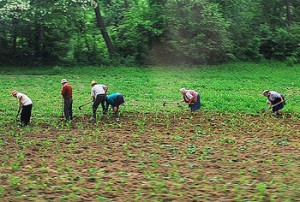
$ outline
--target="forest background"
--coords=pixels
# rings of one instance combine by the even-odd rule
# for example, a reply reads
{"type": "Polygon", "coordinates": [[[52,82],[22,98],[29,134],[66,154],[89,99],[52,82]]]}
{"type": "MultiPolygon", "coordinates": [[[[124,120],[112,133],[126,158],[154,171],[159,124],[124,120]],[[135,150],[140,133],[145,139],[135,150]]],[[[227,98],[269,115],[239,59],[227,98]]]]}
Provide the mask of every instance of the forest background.
{"type": "Polygon", "coordinates": [[[225,63],[231,61],[249,61],[276,60],[283,61],[290,65],[299,63],[300,49],[300,0],[274,0],[270,1],[260,0],[101,0],[0,0],[0,65],[20,65],[25,66],[48,65],[123,65],[127,66],[136,65],[205,65],[225,63]]]}

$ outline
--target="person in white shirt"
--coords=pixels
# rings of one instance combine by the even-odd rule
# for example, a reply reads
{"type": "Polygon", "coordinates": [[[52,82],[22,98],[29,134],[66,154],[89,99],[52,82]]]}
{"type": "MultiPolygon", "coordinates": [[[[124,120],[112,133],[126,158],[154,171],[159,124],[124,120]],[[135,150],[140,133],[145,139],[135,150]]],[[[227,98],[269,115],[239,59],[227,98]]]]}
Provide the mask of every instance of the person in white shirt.
{"type": "Polygon", "coordinates": [[[108,86],[101,84],[97,84],[97,82],[93,80],[91,83],[92,88],[91,91],[91,95],[93,99],[92,111],[92,115],[91,120],[96,120],[96,112],[98,108],[99,105],[101,104],[103,112],[104,115],[106,113],[106,109],[104,103],[105,105],[106,95],[108,90],[108,86]]]}
{"type": "Polygon", "coordinates": [[[264,96],[267,97],[268,100],[267,101],[269,104],[269,108],[272,108],[272,112],[277,115],[280,115],[279,110],[283,109],[283,108],[285,104],[285,99],[283,95],[277,92],[273,91],[265,90],[263,93],[264,96]]]}
{"type": "Polygon", "coordinates": [[[18,99],[19,101],[19,103],[18,116],[21,110],[21,118],[20,116],[21,125],[19,126],[25,126],[29,124],[30,122],[32,108],[32,104],[33,104],[31,99],[26,95],[22,93],[15,90],[12,92],[12,96],[18,99]]]}

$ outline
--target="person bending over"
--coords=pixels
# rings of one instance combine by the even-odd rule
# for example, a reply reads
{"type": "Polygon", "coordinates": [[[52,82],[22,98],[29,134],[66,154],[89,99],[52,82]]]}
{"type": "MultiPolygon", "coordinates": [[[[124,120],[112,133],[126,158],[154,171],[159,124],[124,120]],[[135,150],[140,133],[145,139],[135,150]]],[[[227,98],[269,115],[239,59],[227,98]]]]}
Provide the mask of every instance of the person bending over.
{"type": "Polygon", "coordinates": [[[188,103],[188,105],[190,108],[192,113],[197,110],[201,108],[200,98],[200,94],[197,92],[193,90],[187,90],[184,88],[182,88],[179,90],[183,97],[183,100],[179,101],[182,102],[188,103]]]}

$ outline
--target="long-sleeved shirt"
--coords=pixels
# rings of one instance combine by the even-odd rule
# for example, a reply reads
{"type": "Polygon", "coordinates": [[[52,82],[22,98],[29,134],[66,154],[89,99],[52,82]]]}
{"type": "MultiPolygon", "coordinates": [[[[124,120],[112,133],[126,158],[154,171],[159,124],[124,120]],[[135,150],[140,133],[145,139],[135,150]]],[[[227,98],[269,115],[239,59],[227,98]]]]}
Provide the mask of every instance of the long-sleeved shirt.
{"type": "Polygon", "coordinates": [[[67,84],[66,84],[64,85],[63,86],[61,92],[61,93],[64,98],[72,98],[72,89],[71,85],[67,84]]]}

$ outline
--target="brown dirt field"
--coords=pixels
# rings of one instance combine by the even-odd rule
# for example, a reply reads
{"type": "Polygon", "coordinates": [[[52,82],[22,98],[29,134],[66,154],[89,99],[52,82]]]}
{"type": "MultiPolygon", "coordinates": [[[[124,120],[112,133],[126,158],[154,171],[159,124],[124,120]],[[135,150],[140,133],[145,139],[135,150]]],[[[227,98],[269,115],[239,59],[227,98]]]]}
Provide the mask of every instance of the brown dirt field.
{"type": "Polygon", "coordinates": [[[104,118],[95,123],[88,122],[88,116],[76,117],[72,124],[61,124],[55,125],[55,122],[33,122],[33,126],[28,128],[16,129],[13,124],[6,125],[6,133],[1,135],[3,140],[0,146],[0,201],[223,201],[299,201],[300,193],[300,120],[294,115],[284,115],[278,118],[265,114],[256,115],[236,114],[220,114],[200,111],[192,116],[188,113],[182,114],[122,114],[120,124],[116,123],[114,118],[104,118]]]}

